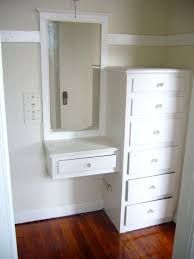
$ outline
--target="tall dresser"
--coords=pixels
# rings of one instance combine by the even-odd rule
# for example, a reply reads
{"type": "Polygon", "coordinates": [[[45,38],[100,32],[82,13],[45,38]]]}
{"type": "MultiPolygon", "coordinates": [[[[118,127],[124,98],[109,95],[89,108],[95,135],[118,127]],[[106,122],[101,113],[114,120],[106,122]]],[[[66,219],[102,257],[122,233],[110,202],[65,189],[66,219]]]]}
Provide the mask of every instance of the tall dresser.
{"type": "Polygon", "coordinates": [[[112,187],[105,191],[105,210],[120,233],[171,221],[175,215],[178,201],[180,183],[184,151],[184,144],[187,121],[190,85],[190,72],[186,70],[172,69],[133,68],[117,67],[110,67],[105,69],[104,74],[106,81],[107,107],[106,108],[107,114],[106,127],[107,135],[115,145],[119,146],[120,150],[119,167],[119,173],[114,175],[109,175],[105,177],[105,182],[112,187]]]}

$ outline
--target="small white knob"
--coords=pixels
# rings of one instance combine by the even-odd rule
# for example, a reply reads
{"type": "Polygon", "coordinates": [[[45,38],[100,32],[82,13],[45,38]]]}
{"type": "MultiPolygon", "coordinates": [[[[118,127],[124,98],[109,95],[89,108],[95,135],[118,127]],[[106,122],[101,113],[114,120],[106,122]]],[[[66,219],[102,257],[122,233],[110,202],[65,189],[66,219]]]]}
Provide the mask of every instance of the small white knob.
{"type": "Polygon", "coordinates": [[[158,159],[153,159],[152,158],[151,163],[157,163],[158,161],[158,159]]]}
{"type": "Polygon", "coordinates": [[[163,107],[163,105],[162,104],[158,104],[154,106],[156,107],[154,108],[158,109],[163,107]]]}
{"type": "Polygon", "coordinates": [[[164,83],[158,83],[156,86],[157,88],[165,86],[164,85],[164,83]]]}
{"type": "Polygon", "coordinates": [[[87,163],[86,165],[89,169],[91,167],[91,163],[87,163]]]}
{"type": "Polygon", "coordinates": [[[154,212],[151,208],[150,210],[147,211],[148,214],[150,214],[154,212]]]}
{"type": "Polygon", "coordinates": [[[148,188],[150,189],[154,189],[157,188],[153,185],[152,185],[148,188]]]}
{"type": "Polygon", "coordinates": [[[158,130],[154,130],[153,133],[153,135],[159,135],[160,133],[160,131],[158,130]]]}

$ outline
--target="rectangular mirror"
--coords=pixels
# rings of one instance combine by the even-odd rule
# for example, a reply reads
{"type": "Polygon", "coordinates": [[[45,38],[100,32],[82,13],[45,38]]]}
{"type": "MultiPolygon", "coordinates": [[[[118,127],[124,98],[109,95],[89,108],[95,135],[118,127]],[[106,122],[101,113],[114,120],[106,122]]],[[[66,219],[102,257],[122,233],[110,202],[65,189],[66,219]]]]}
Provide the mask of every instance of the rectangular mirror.
{"type": "Polygon", "coordinates": [[[61,22],[56,22],[50,21],[48,25],[49,62],[49,76],[50,98],[50,104],[51,126],[52,130],[65,130],[69,131],[76,130],[82,130],[95,129],[99,127],[99,112],[100,90],[100,75],[101,51],[101,24],[85,23],[61,22]]]}
{"type": "Polygon", "coordinates": [[[78,13],[76,18],[73,12],[40,10],[41,55],[42,71],[42,91],[43,113],[44,135],[45,140],[70,138],[75,137],[85,137],[102,135],[103,133],[105,110],[104,112],[105,102],[105,91],[102,82],[102,70],[107,64],[107,46],[108,16],[98,14],[78,13]]]}

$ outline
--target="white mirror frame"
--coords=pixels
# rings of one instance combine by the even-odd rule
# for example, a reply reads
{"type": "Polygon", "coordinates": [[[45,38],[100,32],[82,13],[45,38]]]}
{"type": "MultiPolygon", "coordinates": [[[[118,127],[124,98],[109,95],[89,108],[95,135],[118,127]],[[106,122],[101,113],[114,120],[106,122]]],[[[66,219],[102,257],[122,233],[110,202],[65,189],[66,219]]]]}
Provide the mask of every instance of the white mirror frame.
{"type": "Polygon", "coordinates": [[[42,10],[38,10],[40,13],[40,26],[41,48],[41,57],[42,79],[42,94],[43,116],[44,140],[56,140],[72,138],[85,137],[100,136],[104,135],[105,131],[105,88],[103,87],[104,83],[103,77],[103,73],[101,73],[100,80],[100,94],[99,117],[99,128],[94,130],[72,131],[60,131],[52,130],[51,126],[50,111],[50,101],[49,78],[49,67],[48,44],[48,34],[47,25],[49,21],[58,21],[90,23],[94,23],[101,24],[101,70],[107,66],[108,52],[108,15],[102,14],[92,13],[78,12],[76,19],[74,12],[68,11],[58,11],[42,10]]]}

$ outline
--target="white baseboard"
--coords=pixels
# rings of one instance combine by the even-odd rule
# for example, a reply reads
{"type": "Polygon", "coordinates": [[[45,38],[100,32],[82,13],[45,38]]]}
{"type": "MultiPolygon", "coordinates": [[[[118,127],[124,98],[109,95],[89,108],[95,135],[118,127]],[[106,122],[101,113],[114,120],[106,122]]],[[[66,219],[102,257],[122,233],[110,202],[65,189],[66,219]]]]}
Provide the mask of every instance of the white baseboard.
{"type": "Polygon", "coordinates": [[[34,210],[29,210],[21,212],[15,214],[15,223],[18,224],[30,222],[35,221],[48,219],[60,217],[73,215],[81,213],[83,213],[100,210],[104,208],[104,204],[103,200],[96,200],[96,201],[78,204],[73,204],[61,206],[59,206],[52,208],[46,208],[34,210]]]}

